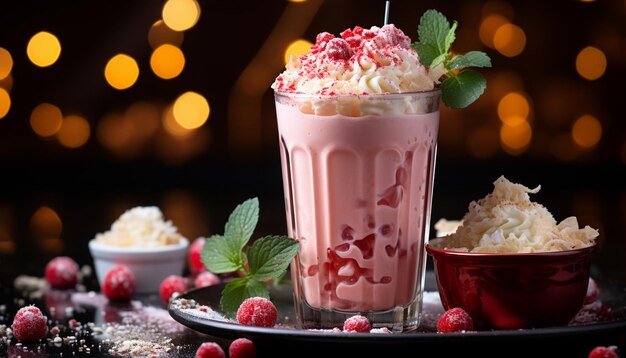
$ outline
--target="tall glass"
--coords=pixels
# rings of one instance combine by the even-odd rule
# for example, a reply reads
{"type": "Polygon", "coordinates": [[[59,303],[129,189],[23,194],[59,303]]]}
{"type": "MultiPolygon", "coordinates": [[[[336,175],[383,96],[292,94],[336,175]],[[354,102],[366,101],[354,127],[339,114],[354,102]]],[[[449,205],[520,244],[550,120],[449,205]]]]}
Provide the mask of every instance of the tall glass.
{"type": "Polygon", "coordinates": [[[426,92],[361,96],[350,95],[328,96],[275,93],[287,221],[289,235],[300,242],[300,250],[291,266],[297,320],[301,328],[324,328],[341,327],[346,318],[356,314],[367,316],[375,327],[386,327],[396,332],[415,329],[419,325],[426,258],[425,245],[429,236],[432,189],[434,174],[439,117],[440,89],[426,92]]]}

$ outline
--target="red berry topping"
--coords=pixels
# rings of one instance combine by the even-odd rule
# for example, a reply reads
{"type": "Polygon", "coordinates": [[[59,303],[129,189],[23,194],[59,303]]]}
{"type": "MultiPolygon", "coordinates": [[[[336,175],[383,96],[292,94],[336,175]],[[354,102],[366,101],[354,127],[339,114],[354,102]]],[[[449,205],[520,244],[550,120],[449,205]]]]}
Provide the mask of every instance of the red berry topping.
{"type": "Polygon", "coordinates": [[[346,60],[350,59],[352,55],[352,51],[349,44],[345,40],[338,38],[334,38],[329,41],[326,47],[326,52],[329,58],[335,60],[346,60]]]}
{"type": "Polygon", "coordinates": [[[352,316],[345,320],[343,327],[344,332],[363,333],[369,333],[371,329],[371,325],[369,321],[366,317],[360,315],[352,316]]]}
{"type": "Polygon", "coordinates": [[[437,323],[437,331],[441,333],[445,333],[465,331],[469,331],[473,330],[473,320],[466,311],[461,308],[453,308],[447,311],[442,315],[437,323]]]}
{"type": "Polygon", "coordinates": [[[217,343],[211,342],[206,342],[201,344],[197,351],[196,350],[195,358],[226,358],[225,354],[223,350],[217,343]]]}
{"type": "Polygon", "coordinates": [[[335,36],[327,32],[321,32],[323,33],[319,33],[316,38],[316,45],[325,46],[326,42],[327,44],[331,39],[335,38],[335,36]]]}
{"type": "Polygon", "coordinates": [[[588,304],[593,302],[597,300],[600,292],[600,290],[595,281],[593,278],[589,278],[589,282],[588,284],[586,296],[584,300],[584,304],[588,304]]]}
{"type": "Polygon", "coordinates": [[[12,326],[13,334],[17,340],[24,342],[29,341],[36,341],[45,337],[48,331],[47,324],[47,319],[37,307],[33,306],[28,306],[20,309],[15,315],[12,326]]]}
{"type": "Polygon", "coordinates": [[[229,347],[229,358],[256,358],[256,347],[254,343],[250,340],[245,338],[240,338],[233,341],[229,347]]]}
{"type": "Polygon", "coordinates": [[[77,284],[79,267],[75,261],[68,257],[63,256],[61,257],[57,257],[53,259],[46,265],[45,272],[45,277],[49,284],[54,288],[72,288],[77,284]]]}
{"type": "Polygon", "coordinates": [[[195,287],[198,288],[210,286],[220,283],[220,278],[216,275],[211,272],[206,271],[201,273],[195,278],[194,283],[195,287]]]}
{"type": "Polygon", "coordinates": [[[160,294],[164,302],[168,302],[171,297],[175,292],[182,293],[186,292],[189,289],[183,277],[175,275],[170,275],[163,280],[160,285],[160,294]]]}
{"type": "Polygon", "coordinates": [[[254,297],[244,300],[238,309],[237,314],[237,321],[241,324],[260,327],[272,327],[276,324],[278,312],[273,303],[268,299],[261,297],[254,297]]]}
{"type": "Polygon", "coordinates": [[[188,258],[189,266],[191,273],[195,275],[201,272],[206,271],[206,269],[201,259],[201,252],[205,243],[206,239],[201,237],[194,240],[190,246],[188,252],[188,258]]]}
{"type": "Polygon", "coordinates": [[[599,346],[597,347],[596,347],[589,353],[588,358],[619,358],[619,356],[616,351],[618,347],[614,346],[605,347],[603,346],[599,346]]]}
{"type": "Polygon", "coordinates": [[[118,265],[108,271],[104,278],[102,290],[104,295],[111,301],[129,301],[134,296],[136,289],[135,277],[131,271],[126,266],[118,265]]]}

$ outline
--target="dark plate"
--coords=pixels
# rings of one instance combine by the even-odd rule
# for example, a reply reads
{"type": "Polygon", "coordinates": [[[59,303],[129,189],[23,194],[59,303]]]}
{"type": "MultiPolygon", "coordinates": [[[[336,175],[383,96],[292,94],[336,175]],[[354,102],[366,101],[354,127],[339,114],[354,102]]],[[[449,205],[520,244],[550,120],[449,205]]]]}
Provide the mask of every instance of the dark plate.
{"type": "MultiPolygon", "coordinates": [[[[296,329],[291,287],[283,286],[272,291],[272,299],[279,311],[279,320],[275,328],[266,328],[245,326],[217,317],[210,318],[201,313],[169,307],[169,313],[177,321],[194,330],[220,338],[233,339],[244,337],[255,341],[260,350],[269,350],[278,346],[293,349],[304,350],[313,354],[326,354],[347,348],[352,352],[378,353],[390,353],[389,348],[426,349],[435,349],[447,353],[503,353],[500,349],[505,348],[508,353],[525,354],[536,353],[540,345],[547,346],[539,350],[544,353],[553,350],[558,354],[571,353],[586,357],[585,353],[597,345],[617,345],[626,348],[626,285],[614,282],[599,282],[602,289],[600,299],[603,307],[611,310],[612,318],[608,320],[591,319],[585,324],[578,323],[565,326],[517,330],[494,330],[463,333],[440,334],[435,332],[435,322],[443,311],[439,302],[433,273],[429,272],[427,276],[426,289],[429,293],[424,308],[422,323],[418,331],[396,334],[344,333],[296,329]]],[[[223,284],[192,290],[180,297],[194,300],[213,309],[219,314],[219,301],[223,284]]]]}

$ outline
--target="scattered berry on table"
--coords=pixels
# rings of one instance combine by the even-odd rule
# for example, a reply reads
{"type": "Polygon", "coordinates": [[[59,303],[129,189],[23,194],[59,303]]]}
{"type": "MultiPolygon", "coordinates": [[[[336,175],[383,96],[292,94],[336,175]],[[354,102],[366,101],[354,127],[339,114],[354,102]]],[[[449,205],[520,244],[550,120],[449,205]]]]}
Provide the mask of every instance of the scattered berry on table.
{"type": "Polygon", "coordinates": [[[71,258],[64,256],[53,258],[46,266],[45,271],[45,277],[52,288],[72,288],[77,284],[79,267],[77,263],[71,258]]]}
{"type": "Polygon", "coordinates": [[[229,349],[229,358],[256,358],[256,347],[254,343],[250,340],[245,338],[240,338],[235,340],[230,344],[229,349]]]}
{"type": "Polygon", "coordinates": [[[220,279],[218,276],[211,272],[205,271],[206,272],[202,272],[195,278],[194,283],[195,287],[199,288],[204,287],[215,285],[219,283],[220,283],[220,279]]]}
{"type": "Polygon", "coordinates": [[[39,340],[45,337],[48,331],[47,324],[47,319],[37,307],[33,306],[27,306],[20,309],[15,315],[12,326],[11,326],[14,336],[17,340],[22,342],[35,341],[39,340]]]}
{"type": "Polygon", "coordinates": [[[195,358],[227,358],[223,350],[217,343],[211,342],[206,342],[201,344],[197,351],[196,350],[195,358]]]}
{"type": "Polygon", "coordinates": [[[598,286],[593,278],[589,278],[589,282],[588,284],[586,296],[584,300],[584,304],[588,304],[593,302],[597,300],[599,296],[600,290],[598,286]]]}
{"type": "Polygon", "coordinates": [[[182,293],[186,292],[189,289],[183,277],[175,275],[170,275],[163,280],[160,285],[160,294],[164,302],[168,302],[171,297],[175,292],[182,293]]]}
{"type": "Polygon", "coordinates": [[[192,274],[196,275],[197,274],[206,271],[206,269],[201,259],[201,252],[203,248],[204,244],[206,240],[204,237],[199,237],[193,241],[189,248],[188,252],[188,256],[189,268],[192,274]]]}
{"type": "Polygon", "coordinates": [[[617,353],[617,347],[615,346],[611,346],[607,347],[603,346],[600,346],[596,347],[589,353],[588,358],[619,358],[619,355],[617,353]]]}
{"type": "Polygon", "coordinates": [[[268,299],[261,297],[252,297],[243,301],[237,311],[237,321],[241,324],[260,327],[272,327],[276,324],[278,312],[273,303],[268,299]]]}
{"type": "Polygon", "coordinates": [[[454,332],[469,331],[473,330],[473,320],[467,312],[461,308],[456,307],[448,310],[440,317],[437,323],[437,331],[441,333],[449,333],[454,332]]]}
{"type": "Polygon", "coordinates": [[[360,315],[356,315],[350,317],[345,320],[343,327],[343,332],[364,333],[368,333],[371,329],[371,325],[369,321],[366,317],[360,315]]]}
{"type": "Polygon", "coordinates": [[[104,295],[111,301],[129,301],[134,296],[136,289],[136,284],[134,275],[126,266],[118,265],[108,271],[104,278],[102,290],[104,295]]]}

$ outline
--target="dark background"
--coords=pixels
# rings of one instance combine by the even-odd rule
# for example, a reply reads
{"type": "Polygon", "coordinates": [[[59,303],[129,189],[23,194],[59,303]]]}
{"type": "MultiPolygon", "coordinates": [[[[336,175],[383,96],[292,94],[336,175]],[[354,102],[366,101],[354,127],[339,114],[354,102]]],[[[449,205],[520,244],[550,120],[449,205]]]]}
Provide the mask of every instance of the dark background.
{"type": "MultiPolygon", "coordinates": [[[[0,46],[11,53],[13,60],[10,112],[0,120],[0,285],[8,284],[18,273],[41,275],[46,262],[55,255],[69,255],[82,264],[91,264],[87,243],[97,233],[105,231],[122,212],[137,205],[158,205],[188,239],[220,233],[229,213],[240,202],[255,195],[260,198],[261,216],[255,236],[286,233],[274,105],[270,84],[283,67],[284,48],[298,37],[314,42],[316,33],[327,31],[337,34],[348,27],[382,25],[384,1],[337,0],[294,3],[284,0],[262,1],[199,1],[201,13],[198,23],[185,32],[181,48],[187,60],[182,75],[170,80],[159,79],[149,68],[151,49],[147,36],[151,25],[160,18],[164,1],[13,1],[0,3],[0,46]],[[92,132],[86,144],[74,149],[63,147],[56,138],[42,139],[30,128],[29,119],[33,108],[43,102],[53,103],[66,114],[78,113],[88,120],[92,132]],[[202,94],[212,106],[207,124],[183,138],[172,135],[160,124],[161,114],[181,93],[191,90],[202,94]],[[159,127],[153,134],[132,138],[118,147],[107,146],[99,134],[99,126],[107,115],[123,115],[139,102],[157,113],[159,127]],[[107,60],[117,53],[128,53],[140,64],[139,80],[127,90],[115,90],[107,84],[102,73],[107,60]],[[51,31],[62,43],[60,60],[48,68],[35,67],[27,58],[25,48],[30,37],[41,30],[51,31]]],[[[622,1],[570,1],[545,2],[469,1],[392,1],[390,21],[415,40],[420,15],[428,8],[436,8],[460,23],[454,51],[483,50],[491,56],[494,68],[482,71],[489,83],[485,95],[467,110],[442,110],[432,218],[461,219],[470,201],[482,197],[492,190],[492,182],[501,175],[530,187],[542,184],[542,190],[532,198],[548,207],[558,221],[575,214],[581,224],[600,229],[600,248],[594,255],[595,274],[625,279],[626,187],[626,132],[623,111],[626,58],[626,3],[622,1]],[[524,94],[530,106],[531,141],[522,148],[513,151],[500,141],[499,99],[513,90],[524,94]],[[510,58],[480,42],[479,27],[489,15],[499,15],[523,29],[527,40],[523,52],[510,58]],[[608,62],[603,76],[590,82],[576,72],[576,54],[586,46],[599,47],[608,62]],[[585,113],[598,118],[603,131],[599,142],[588,149],[577,146],[571,138],[572,124],[585,113]]]]}

